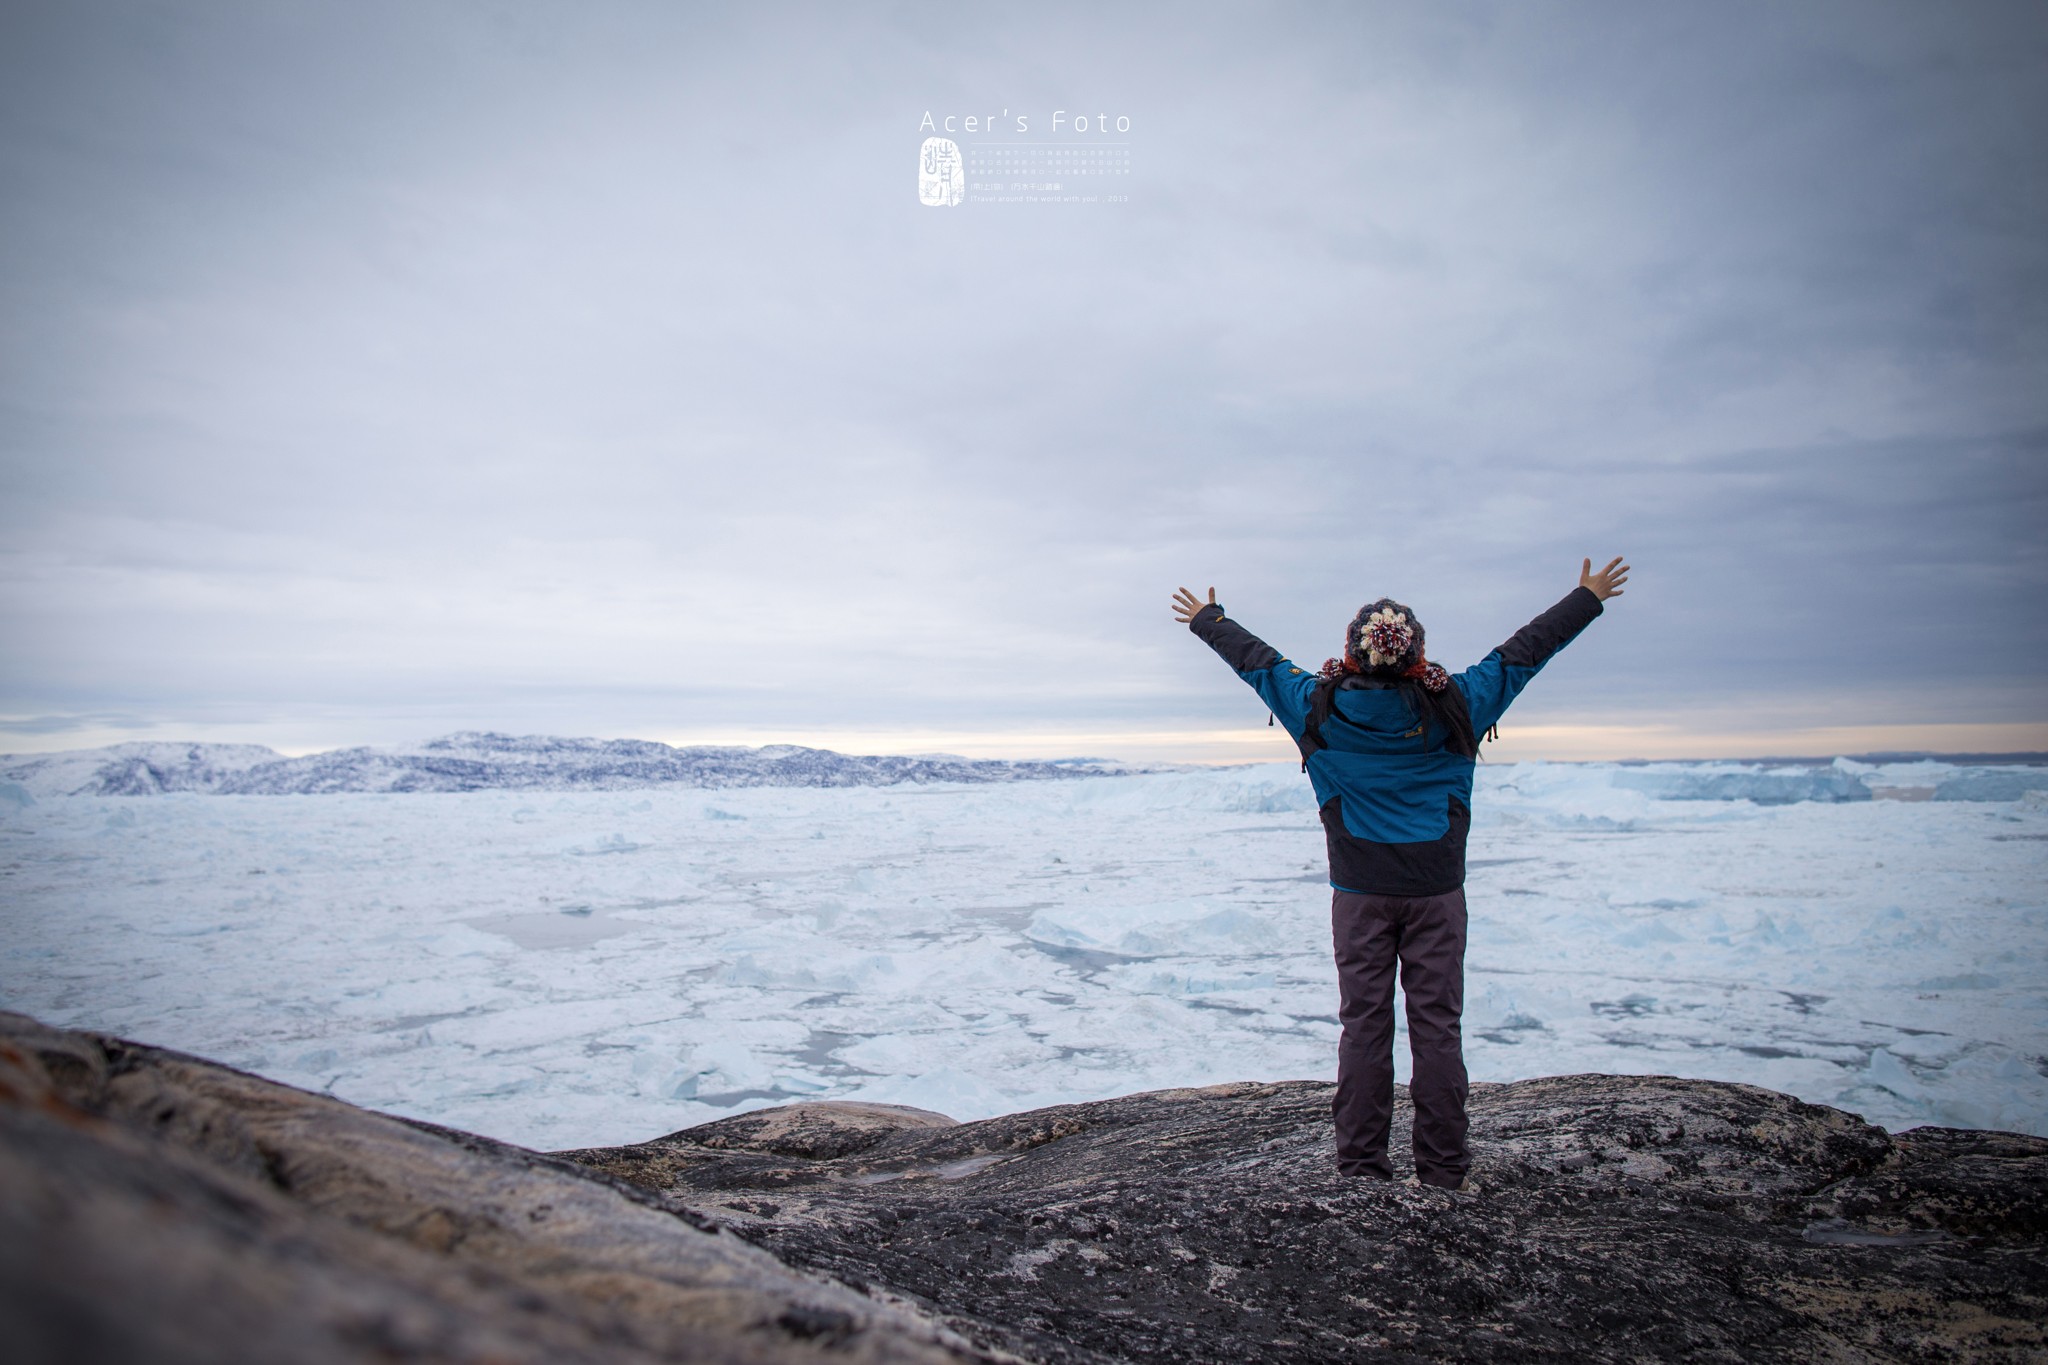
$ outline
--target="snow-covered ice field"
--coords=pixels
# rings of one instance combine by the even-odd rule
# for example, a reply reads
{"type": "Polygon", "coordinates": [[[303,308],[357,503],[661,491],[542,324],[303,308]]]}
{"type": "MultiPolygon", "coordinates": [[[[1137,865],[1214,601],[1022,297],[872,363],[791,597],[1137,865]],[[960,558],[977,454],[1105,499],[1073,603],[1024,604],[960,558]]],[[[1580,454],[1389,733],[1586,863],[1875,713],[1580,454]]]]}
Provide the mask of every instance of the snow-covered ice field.
{"type": "MultiPolygon", "coordinates": [[[[0,806],[0,1007],[179,1048],[353,1101],[541,1148],[626,1143],[790,1097],[863,1097],[931,1107],[963,1119],[1179,1084],[1333,1076],[1336,1024],[1322,841],[1305,778],[1282,765],[1007,785],[411,795],[67,797],[0,806]]],[[[2021,792],[2028,779],[1924,766],[1860,774],[1910,797],[1960,776],[2021,799],[1752,803],[1734,768],[1525,764],[1482,767],[1471,853],[1466,1052],[1476,1081],[1584,1071],[1660,1073],[1751,1082],[1856,1111],[1894,1128],[1927,1122],[2048,1133],[2048,800],[2021,792]]]]}

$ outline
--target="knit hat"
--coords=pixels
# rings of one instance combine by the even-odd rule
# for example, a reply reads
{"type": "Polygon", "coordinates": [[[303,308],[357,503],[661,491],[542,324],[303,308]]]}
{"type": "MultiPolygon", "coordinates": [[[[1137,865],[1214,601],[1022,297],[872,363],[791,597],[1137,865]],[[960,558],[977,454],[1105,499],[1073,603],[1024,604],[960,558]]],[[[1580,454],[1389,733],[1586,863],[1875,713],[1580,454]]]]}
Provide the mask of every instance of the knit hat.
{"type": "Polygon", "coordinates": [[[1424,654],[1424,628],[1408,607],[1385,597],[1360,609],[1346,630],[1344,655],[1326,661],[1320,673],[1325,680],[1346,674],[1413,679],[1432,693],[1441,693],[1449,684],[1449,674],[1439,665],[1429,662],[1424,654]]]}

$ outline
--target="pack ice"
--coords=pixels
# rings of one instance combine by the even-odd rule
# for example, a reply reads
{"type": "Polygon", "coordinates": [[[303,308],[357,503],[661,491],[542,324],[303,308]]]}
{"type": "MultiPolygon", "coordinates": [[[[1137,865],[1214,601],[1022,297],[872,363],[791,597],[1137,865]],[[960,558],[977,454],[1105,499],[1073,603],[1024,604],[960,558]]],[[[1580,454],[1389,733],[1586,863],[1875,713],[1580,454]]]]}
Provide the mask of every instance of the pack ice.
{"type": "MultiPolygon", "coordinates": [[[[866,1098],[931,1108],[963,1119],[1179,1085],[1333,1075],[1336,1022],[1321,834],[1306,780],[1289,764],[1047,780],[876,778],[889,785],[764,785],[673,776],[599,772],[612,759],[583,750],[577,780],[511,773],[509,789],[407,792],[305,781],[319,796],[234,795],[227,779],[139,783],[152,797],[64,793],[95,782],[106,763],[2,761],[0,1004],[55,1023],[147,1038],[362,1104],[546,1148],[626,1143],[794,1097],[866,1098]]],[[[1930,1123],[2048,1133],[2048,769],[1930,763],[1533,765],[1483,765],[1471,847],[1466,1052],[1475,1080],[1580,1072],[1655,1073],[1750,1082],[1859,1112],[1894,1128],[1930,1123]]],[[[202,755],[207,770],[248,773],[278,761],[264,752],[202,755]]]]}

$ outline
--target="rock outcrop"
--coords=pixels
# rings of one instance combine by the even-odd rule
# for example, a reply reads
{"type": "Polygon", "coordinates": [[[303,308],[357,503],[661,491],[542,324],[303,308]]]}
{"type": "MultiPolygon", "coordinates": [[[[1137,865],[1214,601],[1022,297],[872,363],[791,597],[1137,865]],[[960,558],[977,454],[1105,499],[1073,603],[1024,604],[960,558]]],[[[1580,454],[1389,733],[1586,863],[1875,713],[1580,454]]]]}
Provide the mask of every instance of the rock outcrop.
{"type": "MultiPolygon", "coordinates": [[[[811,1104],[733,1118],[637,1146],[560,1154],[707,1212],[789,1263],[916,1298],[980,1344],[1047,1361],[1650,1360],[1741,1361],[2035,1359],[2048,1344],[2048,1139],[1929,1128],[1892,1136],[1847,1114],[1753,1087],[1655,1077],[1571,1076],[1473,1088],[1471,1106],[1477,1195],[1340,1177],[1332,1167],[1328,1084],[1244,1084],[1140,1095],[934,1129],[926,1116],[897,1126],[811,1104]]],[[[1396,1150],[1408,1140],[1405,1097],[1396,1116],[1396,1150]]]]}
{"type": "Polygon", "coordinates": [[[456,1361],[490,1365],[707,1361],[775,1365],[830,1361],[951,1365],[1004,1358],[968,1345],[927,1314],[794,1270],[680,1205],[540,1154],[377,1114],[169,1051],[41,1027],[19,1015],[0,1014],[0,1342],[11,1365],[288,1365],[293,1362],[456,1361]]]}
{"type": "Polygon", "coordinates": [[[171,1052],[0,1015],[0,1336],[17,1362],[724,1361],[2035,1360],[2048,1348],[2048,1139],[1940,1129],[1889,1135],[1846,1114],[1749,1087],[1659,1078],[1580,1076],[1474,1088],[1478,1195],[1339,1178],[1331,1167],[1327,1085],[1299,1082],[1160,1092],[968,1123],[885,1105],[803,1104],[749,1114],[632,1146],[544,1155],[359,1109],[171,1052]]]}

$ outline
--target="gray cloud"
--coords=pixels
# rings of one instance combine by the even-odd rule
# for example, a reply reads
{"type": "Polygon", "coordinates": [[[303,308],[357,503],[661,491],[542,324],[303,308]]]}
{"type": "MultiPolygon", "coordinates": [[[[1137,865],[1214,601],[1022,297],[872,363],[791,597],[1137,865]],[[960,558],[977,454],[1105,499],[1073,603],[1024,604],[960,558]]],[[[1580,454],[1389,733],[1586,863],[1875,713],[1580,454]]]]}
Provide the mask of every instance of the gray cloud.
{"type": "Polygon", "coordinates": [[[1826,715],[1840,722],[2042,719],[2043,411],[2048,26],[2032,6],[1314,6],[857,12],[843,8],[24,5],[0,19],[0,531],[0,709],[22,716],[115,715],[399,738],[444,719],[608,734],[801,716],[812,725],[1205,725],[1245,710],[1164,613],[1168,588],[1200,577],[1281,647],[1318,660],[1356,602],[1387,590],[1417,605],[1443,658],[1464,663],[1570,585],[1580,554],[1630,553],[1638,582],[1530,714],[1826,715]],[[1129,207],[917,206],[909,173],[923,113],[1128,114],[1134,163],[1129,207]]]}

